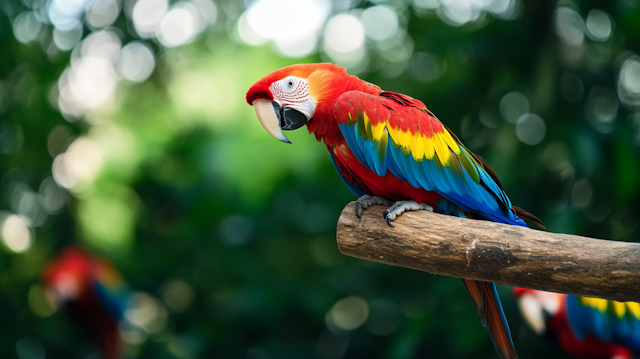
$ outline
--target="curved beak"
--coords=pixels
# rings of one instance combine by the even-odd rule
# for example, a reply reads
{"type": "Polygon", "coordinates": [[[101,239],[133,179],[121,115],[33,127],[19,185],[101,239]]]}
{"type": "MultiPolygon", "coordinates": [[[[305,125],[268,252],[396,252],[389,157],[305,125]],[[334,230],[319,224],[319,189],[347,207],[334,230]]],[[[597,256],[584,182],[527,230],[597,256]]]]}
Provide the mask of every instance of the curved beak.
{"type": "Polygon", "coordinates": [[[286,107],[282,108],[274,101],[259,99],[253,102],[257,117],[265,130],[275,138],[285,143],[291,143],[286,137],[283,132],[283,130],[294,130],[304,125],[307,121],[307,117],[303,114],[293,109],[286,107]]]}

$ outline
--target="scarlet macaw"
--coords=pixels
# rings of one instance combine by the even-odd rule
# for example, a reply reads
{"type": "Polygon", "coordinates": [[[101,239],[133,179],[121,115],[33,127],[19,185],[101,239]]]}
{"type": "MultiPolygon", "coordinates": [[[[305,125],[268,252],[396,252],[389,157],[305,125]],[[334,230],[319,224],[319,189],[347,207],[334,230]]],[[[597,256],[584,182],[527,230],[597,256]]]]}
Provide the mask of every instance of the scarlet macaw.
{"type": "Polygon", "coordinates": [[[521,312],[528,326],[538,334],[548,336],[556,340],[561,348],[566,352],[578,358],[585,359],[633,359],[633,351],[640,352],[640,304],[635,302],[624,302],[610,301],[603,299],[585,297],[520,288],[514,288],[514,294],[521,312]]]}
{"type": "MultiPolygon", "coordinates": [[[[344,69],[330,63],[293,65],[272,72],[253,85],[246,95],[247,102],[254,106],[257,116],[266,131],[280,141],[289,143],[282,130],[293,130],[305,125],[318,141],[324,141],[336,170],[350,190],[359,197],[356,206],[356,214],[374,204],[386,205],[385,218],[389,223],[406,210],[427,210],[456,216],[488,220],[527,227],[522,218],[541,224],[537,218],[511,204],[492,168],[480,157],[467,150],[456,136],[450,131],[419,101],[408,96],[382,90],[377,86],[347,74],[344,69]]],[[[517,358],[507,323],[494,284],[480,281],[464,280],[483,324],[488,327],[497,352],[504,359],[517,358]]]]}
{"type": "Polygon", "coordinates": [[[105,259],[90,254],[78,247],[71,246],[64,249],[59,256],[46,265],[41,275],[41,280],[46,289],[48,297],[52,300],[55,306],[61,308],[73,321],[90,330],[98,342],[104,359],[118,359],[123,357],[124,345],[119,333],[118,325],[123,316],[125,305],[128,295],[128,291],[121,276],[115,267],[105,259]]]}

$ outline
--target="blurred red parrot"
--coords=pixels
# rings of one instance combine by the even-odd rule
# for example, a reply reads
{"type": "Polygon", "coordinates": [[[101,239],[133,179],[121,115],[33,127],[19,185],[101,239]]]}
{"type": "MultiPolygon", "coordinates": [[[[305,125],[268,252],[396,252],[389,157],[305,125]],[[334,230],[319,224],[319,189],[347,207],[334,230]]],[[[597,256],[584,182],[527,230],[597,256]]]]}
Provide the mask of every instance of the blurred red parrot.
{"type": "MultiPolygon", "coordinates": [[[[377,86],[347,74],[344,69],[331,63],[293,65],[274,71],[250,87],[245,100],[254,107],[258,118],[266,131],[280,141],[289,143],[282,130],[294,130],[306,124],[309,131],[326,145],[335,168],[348,188],[359,198],[356,205],[356,214],[374,204],[389,206],[384,215],[388,224],[406,210],[427,210],[449,215],[486,220],[527,227],[523,218],[542,226],[536,217],[517,207],[512,206],[494,170],[480,157],[467,150],[457,137],[442,124],[421,102],[406,95],[382,90],[377,86]]],[[[488,327],[496,350],[502,359],[517,358],[494,283],[464,280],[483,325],[488,327]]]]}
{"type": "Polygon", "coordinates": [[[123,357],[124,345],[119,332],[118,326],[123,315],[128,294],[127,288],[120,274],[112,263],[103,258],[95,256],[76,246],[71,246],[66,248],[54,259],[45,266],[41,276],[41,280],[51,301],[74,321],[90,331],[97,341],[104,359],[118,359],[123,357]]]}
{"type": "Polygon", "coordinates": [[[521,312],[528,326],[539,335],[545,335],[557,341],[558,345],[566,352],[579,359],[630,359],[634,358],[633,351],[640,352],[640,304],[633,302],[619,302],[596,298],[580,297],[571,295],[547,292],[521,288],[514,288],[514,294],[521,312]]]}

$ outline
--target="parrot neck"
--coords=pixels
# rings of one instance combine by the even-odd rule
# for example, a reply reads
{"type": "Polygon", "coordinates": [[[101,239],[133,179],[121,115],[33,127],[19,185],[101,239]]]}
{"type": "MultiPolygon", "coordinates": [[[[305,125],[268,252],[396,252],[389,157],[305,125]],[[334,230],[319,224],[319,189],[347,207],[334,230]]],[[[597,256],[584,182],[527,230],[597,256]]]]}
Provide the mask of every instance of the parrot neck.
{"type": "Polygon", "coordinates": [[[334,118],[333,112],[335,103],[342,94],[349,91],[359,91],[374,95],[378,95],[383,91],[377,86],[367,82],[356,77],[345,73],[336,81],[332,81],[332,88],[323,99],[318,100],[316,110],[312,119],[307,124],[307,128],[311,134],[315,134],[317,141],[323,141],[327,145],[335,145],[344,142],[344,138],[341,133],[337,122],[334,118]]]}

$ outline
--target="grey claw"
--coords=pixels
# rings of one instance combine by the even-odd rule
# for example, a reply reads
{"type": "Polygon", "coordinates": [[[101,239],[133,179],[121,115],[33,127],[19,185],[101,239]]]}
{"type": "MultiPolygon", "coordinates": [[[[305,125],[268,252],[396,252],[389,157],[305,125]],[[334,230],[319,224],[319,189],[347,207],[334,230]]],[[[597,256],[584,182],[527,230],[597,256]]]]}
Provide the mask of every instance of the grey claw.
{"type": "Polygon", "coordinates": [[[391,222],[388,216],[385,216],[385,219],[388,225],[389,226],[393,228],[395,228],[395,227],[391,222]]]}
{"type": "Polygon", "coordinates": [[[433,208],[425,203],[419,203],[419,204],[414,201],[398,201],[389,207],[384,211],[384,217],[390,227],[395,227],[390,223],[403,213],[407,211],[423,210],[427,210],[433,212],[433,208]]]}
{"type": "Polygon", "coordinates": [[[357,200],[355,206],[354,211],[357,218],[361,219],[360,208],[362,213],[369,207],[376,204],[387,205],[391,204],[391,202],[381,197],[373,196],[365,194],[357,200]]]}

